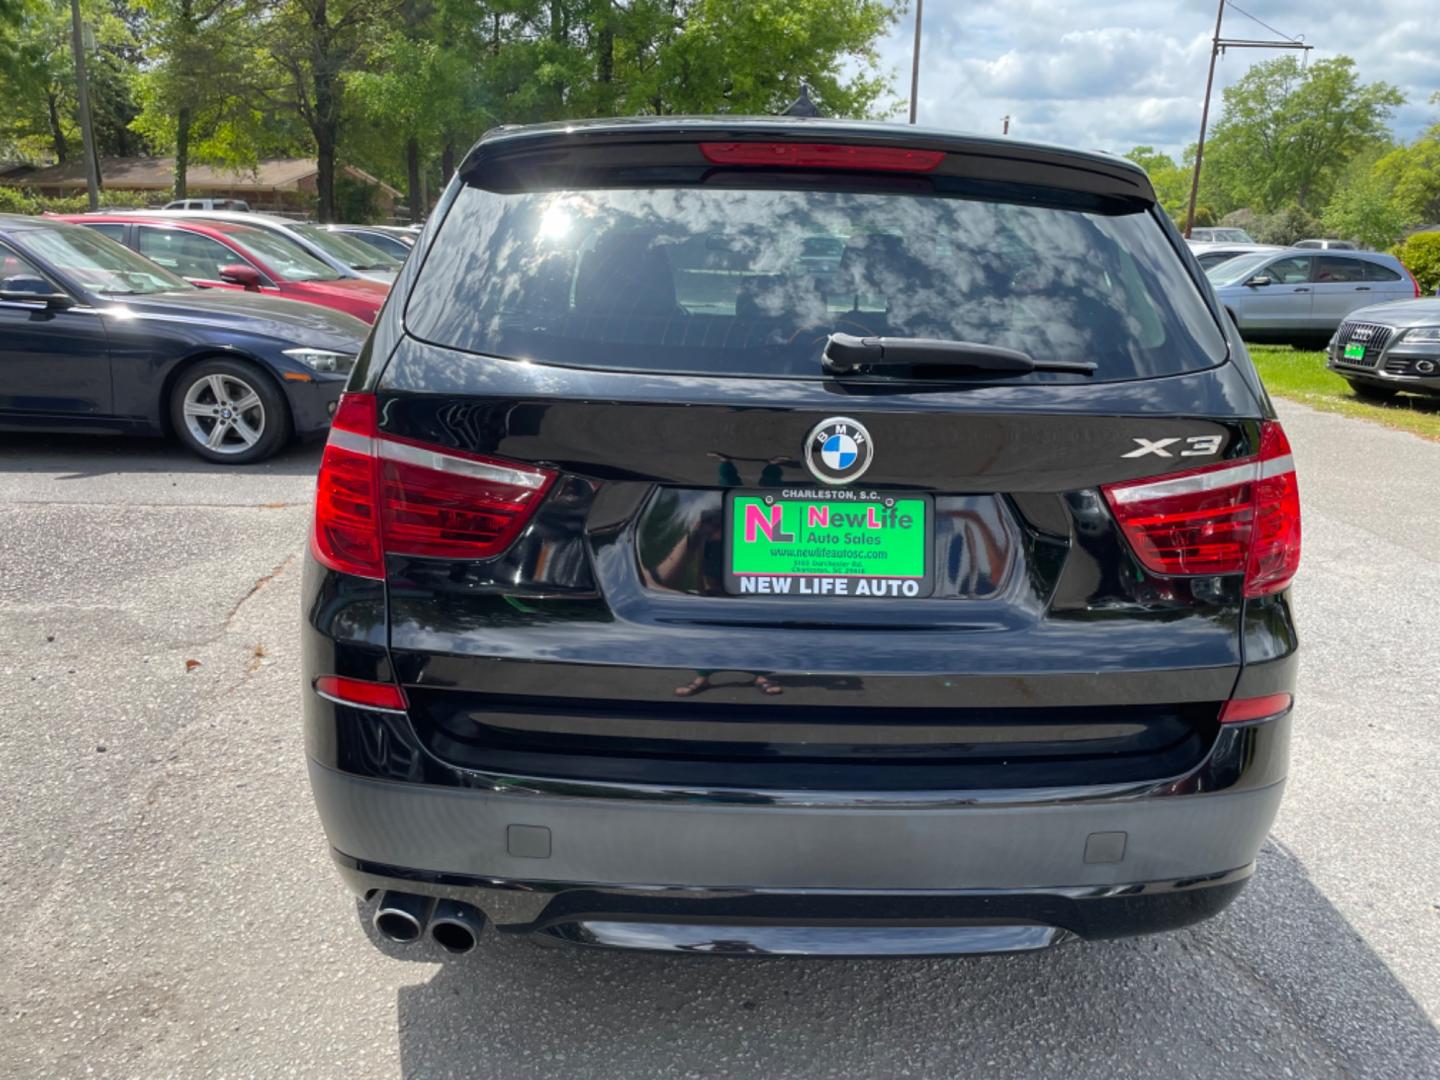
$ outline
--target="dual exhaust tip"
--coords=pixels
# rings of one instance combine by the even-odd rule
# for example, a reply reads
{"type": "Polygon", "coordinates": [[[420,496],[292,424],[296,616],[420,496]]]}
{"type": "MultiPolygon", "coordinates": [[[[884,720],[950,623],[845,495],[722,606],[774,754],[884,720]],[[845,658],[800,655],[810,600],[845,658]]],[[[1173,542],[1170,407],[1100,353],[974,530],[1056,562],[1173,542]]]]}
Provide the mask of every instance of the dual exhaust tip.
{"type": "Polygon", "coordinates": [[[407,945],[418,941],[428,929],[432,940],[450,954],[465,954],[475,948],[485,924],[485,916],[472,905],[459,901],[386,890],[381,895],[373,917],[374,928],[384,939],[398,944],[407,945]]]}

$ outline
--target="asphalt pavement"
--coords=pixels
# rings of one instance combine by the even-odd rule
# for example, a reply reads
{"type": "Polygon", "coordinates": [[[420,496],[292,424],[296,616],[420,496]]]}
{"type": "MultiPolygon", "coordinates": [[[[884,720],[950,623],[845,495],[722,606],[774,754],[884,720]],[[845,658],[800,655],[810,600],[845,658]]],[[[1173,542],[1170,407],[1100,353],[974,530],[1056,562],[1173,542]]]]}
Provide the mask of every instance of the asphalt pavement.
{"type": "Polygon", "coordinates": [[[432,946],[380,951],[331,867],[302,768],[297,647],[299,565],[318,450],[302,447],[267,465],[232,470],[204,464],[161,442],[0,435],[0,1077],[652,1077],[978,1077],[1440,1077],[1440,444],[1282,403],[1305,501],[1306,559],[1295,589],[1304,642],[1291,787],[1253,883],[1222,917],[1184,932],[1017,957],[901,961],[679,958],[558,950],[491,934],[472,955],[444,962],[432,946]]]}

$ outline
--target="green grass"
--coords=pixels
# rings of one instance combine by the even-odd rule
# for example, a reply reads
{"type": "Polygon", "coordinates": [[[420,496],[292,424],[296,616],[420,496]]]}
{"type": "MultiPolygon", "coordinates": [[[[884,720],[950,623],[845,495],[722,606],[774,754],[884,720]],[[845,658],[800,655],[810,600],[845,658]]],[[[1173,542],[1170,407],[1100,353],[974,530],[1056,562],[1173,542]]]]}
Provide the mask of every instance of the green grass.
{"type": "Polygon", "coordinates": [[[1371,403],[1357,398],[1345,380],[1325,367],[1325,354],[1317,350],[1297,350],[1287,346],[1251,345],[1249,351],[1266,386],[1272,395],[1288,398],[1318,409],[1374,421],[1389,427],[1407,431],[1432,439],[1440,440],[1440,398],[1403,393],[1385,403],[1371,403]]]}

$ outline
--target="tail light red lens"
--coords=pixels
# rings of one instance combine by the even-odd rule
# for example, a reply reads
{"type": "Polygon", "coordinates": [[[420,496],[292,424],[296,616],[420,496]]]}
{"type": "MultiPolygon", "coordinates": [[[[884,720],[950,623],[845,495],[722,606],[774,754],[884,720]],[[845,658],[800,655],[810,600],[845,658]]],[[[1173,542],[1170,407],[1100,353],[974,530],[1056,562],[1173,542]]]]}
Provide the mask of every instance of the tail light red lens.
{"type": "Polygon", "coordinates": [[[314,687],[317,693],[332,700],[361,707],[400,711],[405,710],[407,704],[402,688],[394,684],[336,676],[321,676],[315,680],[314,687]]]}
{"type": "Polygon", "coordinates": [[[1233,699],[1224,703],[1219,716],[1220,723],[1236,723],[1261,719],[1279,715],[1291,707],[1293,698],[1289,693],[1278,693],[1259,697],[1233,699]]]}
{"type": "Polygon", "coordinates": [[[706,160],[716,164],[751,166],[800,167],[867,171],[928,172],[936,168],[945,157],[945,152],[889,147],[810,143],[748,142],[701,142],[699,147],[706,160]]]}
{"type": "Polygon", "coordinates": [[[379,432],[373,395],[344,394],[335,416],[319,472],[312,544],[318,561],[340,572],[378,579],[385,578],[384,555],[409,555],[450,559],[489,559],[505,551],[518,536],[555,481],[555,472],[396,438],[379,432]]]}
{"type": "Polygon", "coordinates": [[[1288,441],[1278,421],[1263,422],[1257,456],[1145,480],[1106,485],[1102,489],[1119,525],[1142,564],[1153,573],[1167,576],[1244,574],[1244,595],[1252,597],[1278,592],[1289,583],[1298,568],[1301,548],[1300,508],[1297,482],[1288,441]]]}

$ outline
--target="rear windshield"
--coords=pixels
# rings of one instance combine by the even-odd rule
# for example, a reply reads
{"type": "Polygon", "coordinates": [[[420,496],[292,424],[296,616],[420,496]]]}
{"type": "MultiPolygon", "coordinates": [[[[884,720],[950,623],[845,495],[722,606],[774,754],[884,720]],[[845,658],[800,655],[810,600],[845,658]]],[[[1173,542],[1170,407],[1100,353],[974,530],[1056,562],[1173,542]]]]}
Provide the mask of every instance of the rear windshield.
{"type": "MultiPolygon", "coordinates": [[[[821,355],[829,333],[938,338],[1021,348],[1037,360],[1089,360],[1098,364],[1097,379],[1116,380],[1179,373],[1213,366],[1225,357],[1224,339],[1159,224],[1144,210],[1114,215],[1026,203],[925,194],[703,187],[663,187],[505,193],[465,186],[458,194],[428,255],[406,310],[407,328],[425,341],[477,353],[559,365],[686,374],[821,377],[821,355]]],[[[1027,378],[1073,381],[1086,376],[1037,372],[1027,378]]]]}

